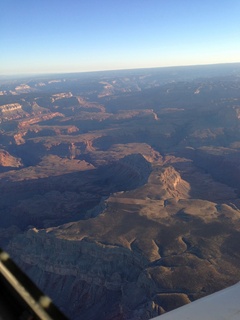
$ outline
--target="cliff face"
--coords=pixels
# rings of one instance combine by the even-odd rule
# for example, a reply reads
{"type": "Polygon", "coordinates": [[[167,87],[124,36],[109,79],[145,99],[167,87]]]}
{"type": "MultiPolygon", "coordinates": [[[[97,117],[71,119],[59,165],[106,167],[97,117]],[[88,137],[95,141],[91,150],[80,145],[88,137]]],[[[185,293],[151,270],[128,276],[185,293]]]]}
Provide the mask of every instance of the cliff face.
{"type": "Polygon", "coordinates": [[[1,101],[0,112],[0,191],[0,243],[43,290],[74,320],[146,320],[239,281],[240,249],[240,201],[239,197],[240,175],[239,167],[240,151],[239,93],[240,80],[234,67],[233,76],[191,79],[200,74],[198,68],[193,69],[191,77],[185,69],[161,72],[151,70],[127,71],[80,75],[43,77],[10,83],[0,84],[1,101]]]}
{"type": "Polygon", "coordinates": [[[7,121],[17,119],[19,119],[25,116],[29,116],[28,115],[22,108],[22,105],[18,103],[12,103],[10,104],[1,105],[0,108],[0,121],[7,121]]]}
{"type": "Polygon", "coordinates": [[[171,166],[169,166],[165,168],[161,170],[161,171],[157,177],[158,178],[160,183],[163,187],[163,190],[162,199],[170,199],[168,198],[182,199],[189,198],[190,186],[190,185],[187,181],[183,180],[180,174],[171,166]]]}
{"type": "Polygon", "coordinates": [[[133,154],[124,157],[118,161],[114,161],[112,164],[105,166],[101,167],[99,171],[102,178],[102,183],[113,187],[113,191],[122,191],[133,189],[137,187],[146,183],[150,174],[151,170],[151,166],[149,162],[140,154],[133,154]]]}
{"type": "Polygon", "coordinates": [[[13,167],[18,168],[22,166],[22,164],[21,159],[14,157],[7,152],[8,151],[2,150],[0,148],[0,167],[13,167]]]}
{"type": "MultiPolygon", "coordinates": [[[[240,274],[238,269],[239,251],[236,246],[236,242],[239,237],[239,209],[226,205],[218,205],[214,202],[189,198],[190,186],[173,167],[157,165],[151,168],[142,156],[132,155],[123,159],[108,169],[108,184],[114,179],[119,179],[119,186],[124,186],[120,183],[122,177],[131,184],[131,178],[142,182],[132,190],[116,192],[106,199],[94,214],[89,214],[87,219],[41,230],[34,228],[18,236],[9,244],[8,249],[20,265],[37,283],[66,313],[72,319],[138,319],[148,319],[229,285],[233,283],[240,274]],[[229,259],[229,250],[234,251],[234,258],[229,259]]],[[[124,188],[129,186],[125,183],[124,188]]]]}
{"type": "MultiPolygon", "coordinates": [[[[14,240],[9,244],[8,248],[19,264],[34,280],[66,313],[72,319],[144,319],[148,319],[233,283],[236,276],[240,276],[237,264],[239,253],[235,247],[236,235],[230,235],[233,229],[233,224],[225,220],[227,216],[231,220],[238,216],[236,211],[229,207],[218,208],[219,214],[215,211],[216,218],[211,218],[213,207],[209,212],[207,223],[191,212],[191,204],[186,201],[181,204],[182,209],[174,214],[174,205],[168,204],[168,209],[174,215],[170,218],[162,217],[161,221],[151,221],[137,213],[127,212],[132,206],[118,206],[109,203],[102,214],[89,220],[68,224],[61,227],[44,230],[31,229],[25,234],[16,236],[14,240]],[[229,256],[226,248],[234,250],[235,260],[229,261],[229,256]],[[198,229],[201,224],[206,228],[198,229]],[[219,219],[222,214],[225,218],[219,219]],[[224,270],[229,270],[227,275],[224,270]]],[[[206,216],[206,207],[203,211],[206,216]]]]}
{"type": "Polygon", "coordinates": [[[82,219],[97,214],[91,211],[101,200],[101,199],[116,191],[128,190],[143,185],[147,180],[151,171],[151,166],[142,155],[132,155],[115,162],[110,166],[95,168],[86,161],[58,157],[58,156],[51,155],[43,158],[41,162],[36,166],[31,166],[1,174],[0,186],[2,191],[0,198],[3,208],[8,211],[8,215],[2,215],[2,223],[8,227],[12,224],[16,224],[21,228],[25,228],[30,225],[40,228],[82,219]]]}
{"type": "MultiPolygon", "coordinates": [[[[70,241],[63,239],[57,239],[52,235],[43,231],[39,231],[30,230],[24,240],[20,236],[9,248],[15,255],[19,257],[18,262],[45,292],[54,298],[59,306],[71,305],[70,309],[65,308],[65,312],[73,319],[79,319],[83,317],[90,319],[122,319],[123,314],[130,316],[134,311],[131,305],[138,303],[137,295],[142,295],[145,286],[150,285],[144,280],[138,280],[139,275],[141,274],[148,260],[142,258],[141,254],[120,246],[111,244],[111,245],[101,243],[84,238],[79,241],[70,241]],[[130,303],[127,298],[126,294],[134,297],[130,303]],[[124,305],[129,304],[130,308],[124,305]],[[125,293],[123,297],[123,290],[125,293]]],[[[150,316],[158,314],[151,305],[143,312],[150,312],[150,316]]],[[[141,308],[145,308],[146,298],[141,308]]]]}

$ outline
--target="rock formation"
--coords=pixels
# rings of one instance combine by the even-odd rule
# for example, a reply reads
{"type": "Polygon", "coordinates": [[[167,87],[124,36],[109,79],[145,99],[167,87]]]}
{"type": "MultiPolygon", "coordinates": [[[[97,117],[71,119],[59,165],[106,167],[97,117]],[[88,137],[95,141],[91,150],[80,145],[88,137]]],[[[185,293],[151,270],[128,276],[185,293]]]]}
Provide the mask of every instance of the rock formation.
{"type": "Polygon", "coordinates": [[[148,319],[235,283],[240,279],[240,253],[239,249],[240,231],[240,174],[239,167],[240,151],[239,92],[240,82],[238,65],[232,65],[231,72],[223,76],[223,66],[204,68],[200,67],[110,72],[94,74],[43,76],[29,79],[1,80],[0,87],[1,100],[0,113],[0,189],[0,242],[25,271],[54,301],[71,319],[125,320],[148,319]]]}
{"type": "Polygon", "coordinates": [[[0,167],[13,167],[18,168],[22,166],[23,166],[21,159],[14,157],[7,152],[8,151],[2,150],[0,148],[0,167]]]}

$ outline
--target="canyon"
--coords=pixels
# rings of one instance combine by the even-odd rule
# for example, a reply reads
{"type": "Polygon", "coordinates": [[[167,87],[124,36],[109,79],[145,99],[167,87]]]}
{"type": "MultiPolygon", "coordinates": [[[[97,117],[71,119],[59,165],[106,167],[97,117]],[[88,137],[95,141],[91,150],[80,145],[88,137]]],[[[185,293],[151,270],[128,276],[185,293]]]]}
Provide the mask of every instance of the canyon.
{"type": "Polygon", "coordinates": [[[229,286],[240,280],[240,253],[239,249],[240,229],[240,118],[240,64],[235,64],[227,66],[195,67],[119,71],[84,74],[35,76],[12,81],[0,81],[0,152],[0,244],[39,287],[47,294],[70,319],[98,319],[102,320],[149,319],[229,286]]]}

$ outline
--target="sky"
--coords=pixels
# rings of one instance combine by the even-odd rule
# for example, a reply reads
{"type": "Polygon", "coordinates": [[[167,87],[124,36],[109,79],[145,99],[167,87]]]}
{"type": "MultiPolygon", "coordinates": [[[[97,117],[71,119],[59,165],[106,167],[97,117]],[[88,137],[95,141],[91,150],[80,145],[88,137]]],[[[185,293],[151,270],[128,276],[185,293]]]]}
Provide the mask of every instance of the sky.
{"type": "Polygon", "coordinates": [[[240,62],[240,0],[58,0],[0,0],[0,75],[11,74],[73,72],[142,68],[187,65],[240,62]]]}

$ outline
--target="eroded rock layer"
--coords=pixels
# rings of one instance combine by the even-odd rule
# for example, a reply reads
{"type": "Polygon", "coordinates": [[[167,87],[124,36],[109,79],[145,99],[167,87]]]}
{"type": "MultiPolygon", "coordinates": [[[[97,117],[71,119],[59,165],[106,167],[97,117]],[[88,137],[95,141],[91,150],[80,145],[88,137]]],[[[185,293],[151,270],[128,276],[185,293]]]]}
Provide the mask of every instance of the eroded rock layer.
{"type": "Polygon", "coordinates": [[[124,71],[84,75],[51,76],[14,80],[1,80],[0,131],[0,245],[10,252],[12,256],[41,289],[52,297],[55,303],[73,320],[146,320],[230,285],[240,280],[240,252],[239,248],[240,232],[240,141],[240,107],[240,66],[235,64],[231,66],[197,67],[177,69],[124,71]]]}

